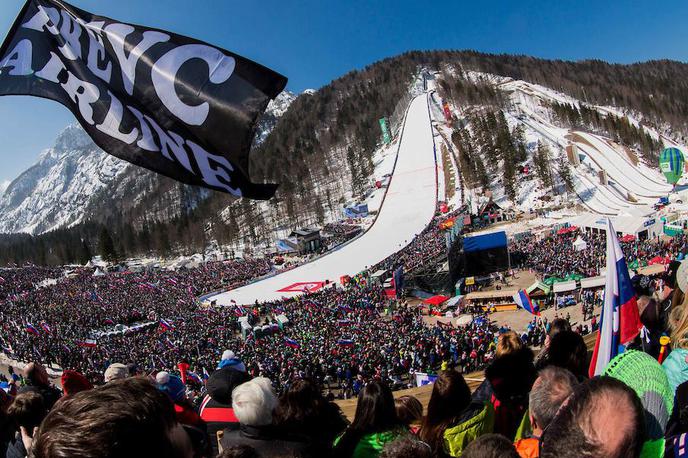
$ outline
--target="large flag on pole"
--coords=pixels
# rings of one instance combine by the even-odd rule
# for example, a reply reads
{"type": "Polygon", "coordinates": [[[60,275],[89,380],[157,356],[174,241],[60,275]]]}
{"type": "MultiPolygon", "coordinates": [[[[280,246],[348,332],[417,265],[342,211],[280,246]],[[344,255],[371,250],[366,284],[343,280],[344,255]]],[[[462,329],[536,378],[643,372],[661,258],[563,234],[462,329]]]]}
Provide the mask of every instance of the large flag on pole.
{"type": "Polygon", "coordinates": [[[611,220],[607,219],[606,279],[604,301],[600,318],[599,330],[589,370],[589,376],[601,375],[608,363],[618,354],[623,352],[626,345],[638,335],[642,326],[640,321],[635,292],[631,282],[626,262],[611,220]]]}
{"type": "Polygon", "coordinates": [[[540,316],[539,308],[536,303],[535,305],[532,301],[528,294],[525,290],[522,289],[512,296],[516,305],[530,313],[537,316],[540,316]]]}
{"type": "Polygon", "coordinates": [[[238,55],[191,38],[156,29],[128,24],[89,13],[59,0],[27,0],[0,49],[0,95],[30,95],[54,100],[68,107],[96,144],[108,153],[176,180],[250,198],[267,199],[274,195],[276,185],[251,183],[249,176],[249,153],[257,120],[269,102],[283,90],[287,81],[285,77],[261,65],[238,55]]]}

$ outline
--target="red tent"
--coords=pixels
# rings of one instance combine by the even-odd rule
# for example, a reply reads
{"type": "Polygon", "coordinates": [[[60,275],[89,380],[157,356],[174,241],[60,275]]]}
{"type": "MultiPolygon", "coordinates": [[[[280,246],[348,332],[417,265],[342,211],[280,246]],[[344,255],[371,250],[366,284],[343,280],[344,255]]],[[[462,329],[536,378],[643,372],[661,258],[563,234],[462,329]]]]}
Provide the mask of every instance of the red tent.
{"type": "Polygon", "coordinates": [[[576,226],[571,226],[569,227],[565,227],[560,229],[555,233],[558,235],[563,235],[565,234],[574,232],[578,230],[578,227],[576,226]]]}
{"type": "Polygon", "coordinates": [[[665,265],[670,263],[670,259],[665,257],[657,256],[653,257],[648,263],[650,265],[659,264],[663,264],[665,265]]]}
{"type": "Polygon", "coordinates": [[[423,301],[426,304],[432,305],[436,306],[450,299],[450,297],[442,295],[437,295],[429,298],[423,301]]]}

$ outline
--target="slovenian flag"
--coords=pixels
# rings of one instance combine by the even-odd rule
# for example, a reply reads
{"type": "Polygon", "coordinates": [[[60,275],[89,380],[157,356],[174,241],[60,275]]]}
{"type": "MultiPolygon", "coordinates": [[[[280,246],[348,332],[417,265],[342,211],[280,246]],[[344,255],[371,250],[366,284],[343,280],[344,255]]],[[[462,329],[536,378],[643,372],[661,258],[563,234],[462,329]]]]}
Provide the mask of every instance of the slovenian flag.
{"type": "Polygon", "coordinates": [[[194,372],[190,371],[187,371],[186,375],[187,381],[192,381],[197,384],[202,385],[203,381],[199,375],[194,372]]]}
{"type": "Polygon", "coordinates": [[[338,320],[338,325],[341,327],[345,327],[350,326],[353,324],[351,320],[347,319],[340,319],[342,320],[338,320]]]}
{"type": "Polygon", "coordinates": [[[26,326],[26,331],[31,334],[36,336],[40,335],[40,333],[36,327],[30,323],[29,322],[26,326]]]}
{"type": "Polygon", "coordinates": [[[288,338],[284,338],[284,344],[291,348],[300,348],[300,344],[296,341],[292,339],[288,338]]]}
{"type": "Polygon", "coordinates": [[[43,322],[41,323],[41,327],[46,333],[51,334],[51,329],[47,323],[43,322]]]}
{"type": "Polygon", "coordinates": [[[533,303],[527,292],[521,288],[513,297],[514,301],[516,305],[530,313],[537,316],[540,316],[539,308],[537,304],[533,303]]]}
{"type": "Polygon", "coordinates": [[[164,319],[160,319],[159,324],[163,331],[167,331],[173,329],[174,329],[174,325],[170,322],[164,319]]]}
{"type": "Polygon", "coordinates": [[[338,345],[341,346],[346,347],[350,347],[354,346],[354,341],[350,339],[341,339],[338,341],[338,345]]]}
{"type": "Polygon", "coordinates": [[[93,348],[97,347],[97,341],[93,339],[84,339],[86,340],[76,342],[78,343],[76,344],[81,347],[88,348],[93,348]]]}
{"type": "Polygon", "coordinates": [[[607,218],[606,278],[604,300],[599,322],[599,331],[589,369],[590,377],[602,374],[605,368],[614,357],[625,350],[625,346],[638,335],[642,326],[640,321],[635,292],[631,282],[625,258],[611,221],[607,218]]]}

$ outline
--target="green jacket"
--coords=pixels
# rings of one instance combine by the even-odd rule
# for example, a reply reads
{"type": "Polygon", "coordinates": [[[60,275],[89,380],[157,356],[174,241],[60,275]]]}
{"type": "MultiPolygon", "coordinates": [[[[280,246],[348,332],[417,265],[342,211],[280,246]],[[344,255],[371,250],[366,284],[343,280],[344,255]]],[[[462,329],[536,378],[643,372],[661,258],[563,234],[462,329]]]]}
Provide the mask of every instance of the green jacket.
{"type": "MultiPolygon", "coordinates": [[[[397,438],[404,431],[400,430],[369,434],[362,437],[355,448],[352,458],[377,458],[386,444],[397,438]]],[[[341,436],[336,439],[334,445],[337,445],[341,438],[341,436]]]]}
{"type": "Polygon", "coordinates": [[[472,404],[467,410],[462,417],[462,422],[455,426],[445,430],[444,437],[445,452],[452,457],[460,457],[467,445],[480,436],[486,434],[493,432],[494,424],[494,409],[491,403],[487,403],[478,405],[472,404]]]}

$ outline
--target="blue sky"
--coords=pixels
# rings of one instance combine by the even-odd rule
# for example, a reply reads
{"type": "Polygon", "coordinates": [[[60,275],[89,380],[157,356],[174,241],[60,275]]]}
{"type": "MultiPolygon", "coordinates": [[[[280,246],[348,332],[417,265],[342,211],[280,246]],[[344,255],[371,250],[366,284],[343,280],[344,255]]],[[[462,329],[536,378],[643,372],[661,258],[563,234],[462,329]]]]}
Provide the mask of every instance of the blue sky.
{"type": "MultiPolygon", "coordinates": [[[[241,54],[283,73],[290,79],[288,88],[296,92],[321,86],[350,70],[411,49],[474,49],[487,52],[527,54],[545,58],[578,59],[594,58],[623,63],[662,58],[688,61],[688,31],[682,22],[688,15],[688,3],[684,1],[647,2],[635,1],[481,1],[437,0],[432,2],[412,1],[313,0],[301,1],[267,0],[242,2],[233,0],[71,0],[72,4],[92,12],[124,21],[153,26],[198,38],[241,54]]],[[[72,115],[58,103],[26,97],[1,97],[0,102],[0,183],[12,179],[36,160],[42,149],[50,146],[60,130],[73,121],[72,115]]],[[[24,0],[0,0],[0,38],[5,35],[24,0]]]]}

